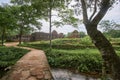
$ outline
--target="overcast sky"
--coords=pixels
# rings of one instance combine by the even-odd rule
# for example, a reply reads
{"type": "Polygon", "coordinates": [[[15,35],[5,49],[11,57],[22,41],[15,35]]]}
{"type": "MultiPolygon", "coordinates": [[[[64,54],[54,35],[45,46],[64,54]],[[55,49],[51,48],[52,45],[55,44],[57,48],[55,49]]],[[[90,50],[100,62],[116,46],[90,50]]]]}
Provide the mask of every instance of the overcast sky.
{"type": "MultiPolygon", "coordinates": [[[[103,19],[104,20],[113,20],[117,22],[118,23],[120,23],[120,3],[116,5],[113,6],[115,7],[111,10],[109,10],[103,19]]],[[[87,32],[86,31],[83,25],[80,25],[79,28],[74,28],[71,26],[65,26],[57,28],[53,26],[52,29],[53,30],[55,30],[59,33],[63,33],[68,34],[66,33],[71,32],[76,29],[76,30],[81,31],[87,32]]],[[[46,23],[44,20],[43,22],[43,26],[41,31],[45,32],[49,32],[49,23],[46,23]]],[[[11,0],[0,0],[0,5],[3,3],[7,3],[11,0]]]]}

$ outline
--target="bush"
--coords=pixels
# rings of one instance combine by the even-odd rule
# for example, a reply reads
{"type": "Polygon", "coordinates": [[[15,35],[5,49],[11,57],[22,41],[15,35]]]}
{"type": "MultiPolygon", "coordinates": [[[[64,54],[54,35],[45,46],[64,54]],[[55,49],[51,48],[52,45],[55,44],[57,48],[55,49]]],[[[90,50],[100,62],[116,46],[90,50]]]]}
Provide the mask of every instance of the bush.
{"type": "MultiPolygon", "coordinates": [[[[78,49],[91,48],[95,48],[95,46],[91,45],[86,45],[88,46],[83,45],[79,45],[69,44],[57,44],[59,45],[55,44],[52,44],[52,48],[55,49],[67,49],[69,50],[74,49],[72,50],[78,49]]],[[[24,44],[19,46],[33,47],[32,48],[40,49],[44,49],[49,48],[49,44],[47,43],[40,43],[38,44],[24,44]]]]}
{"type": "Polygon", "coordinates": [[[54,50],[49,51],[51,50],[46,50],[46,54],[48,59],[48,61],[51,67],[60,68],[65,68],[69,69],[68,68],[72,69],[77,70],[80,72],[101,72],[102,68],[102,58],[100,54],[99,54],[97,50],[93,49],[91,51],[91,49],[75,50],[68,50],[70,51],[66,50],[62,50],[52,49],[54,50]]]}
{"type": "Polygon", "coordinates": [[[83,38],[68,38],[56,39],[52,40],[52,44],[55,45],[75,45],[84,46],[93,45],[91,40],[89,36],[87,36],[83,38]]]}
{"type": "Polygon", "coordinates": [[[87,37],[81,38],[80,43],[80,44],[88,46],[89,45],[93,45],[91,40],[89,36],[85,36],[87,37]]]}
{"type": "Polygon", "coordinates": [[[81,45],[79,44],[80,42],[80,38],[63,38],[59,39],[56,39],[52,40],[52,44],[55,45],[64,45],[62,44],[68,45],[66,44],[73,45],[79,45],[77,44],[81,45]]]}

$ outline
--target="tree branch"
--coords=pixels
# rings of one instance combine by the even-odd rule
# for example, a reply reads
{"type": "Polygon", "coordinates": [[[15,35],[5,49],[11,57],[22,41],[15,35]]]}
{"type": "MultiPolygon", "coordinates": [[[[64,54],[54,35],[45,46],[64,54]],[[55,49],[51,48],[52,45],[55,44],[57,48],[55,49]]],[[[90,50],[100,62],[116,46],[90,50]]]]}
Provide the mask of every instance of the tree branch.
{"type": "Polygon", "coordinates": [[[84,24],[87,24],[88,22],[88,18],[86,5],[85,0],[81,0],[82,7],[83,13],[83,18],[84,24]]]}
{"type": "Polygon", "coordinates": [[[90,22],[91,20],[97,11],[97,5],[96,7],[97,1],[98,0],[95,0],[94,9],[94,10],[90,18],[89,19],[90,22]]]}
{"type": "Polygon", "coordinates": [[[105,15],[110,7],[110,0],[102,0],[101,4],[101,8],[99,12],[98,13],[91,22],[93,22],[91,23],[97,25],[100,21],[105,15]]]}

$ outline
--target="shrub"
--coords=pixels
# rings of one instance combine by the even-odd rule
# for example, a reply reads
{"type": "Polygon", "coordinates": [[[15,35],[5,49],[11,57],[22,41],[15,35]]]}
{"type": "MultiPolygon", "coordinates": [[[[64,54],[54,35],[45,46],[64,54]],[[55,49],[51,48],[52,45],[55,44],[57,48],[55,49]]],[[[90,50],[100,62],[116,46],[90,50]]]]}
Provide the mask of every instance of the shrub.
{"type": "Polygon", "coordinates": [[[80,44],[88,46],[89,45],[93,45],[91,40],[89,36],[85,36],[87,37],[81,38],[80,43],[80,44]]]}
{"type": "Polygon", "coordinates": [[[85,49],[81,51],[77,50],[71,51],[73,50],[60,50],[52,49],[54,50],[49,51],[51,50],[46,50],[46,54],[48,59],[48,61],[51,66],[57,68],[55,67],[60,68],[70,68],[76,70],[78,70],[80,72],[101,72],[102,68],[102,58],[100,54],[94,49],[91,50],[90,49],[85,49]],[[90,50],[89,53],[88,54],[88,50],[89,50],[90,50]],[[91,51],[94,50],[96,51],[91,51]]]}
{"type": "MultiPolygon", "coordinates": [[[[57,44],[59,45],[55,44],[52,44],[52,48],[55,49],[68,49],[69,50],[74,49],[72,50],[78,49],[91,48],[95,48],[95,46],[91,45],[83,46],[85,45],[81,45],[67,44],[57,44]]],[[[49,48],[49,44],[43,43],[44,44],[41,43],[39,44],[24,44],[19,46],[33,47],[32,48],[40,49],[44,49],[49,48]]]]}

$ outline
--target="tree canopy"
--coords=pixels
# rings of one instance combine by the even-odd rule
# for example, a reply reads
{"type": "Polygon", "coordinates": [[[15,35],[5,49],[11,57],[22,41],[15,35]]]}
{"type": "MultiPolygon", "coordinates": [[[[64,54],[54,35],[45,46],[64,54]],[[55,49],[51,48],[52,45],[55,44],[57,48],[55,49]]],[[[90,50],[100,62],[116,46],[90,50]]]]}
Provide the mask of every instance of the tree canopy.
{"type": "Polygon", "coordinates": [[[100,24],[100,28],[102,29],[104,34],[107,36],[114,38],[119,38],[120,36],[120,24],[116,23],[115,21],[103,20],[100,24]]]}
{"type": "Polygon", "coordinates": [[[100,27],[101,28],[102,28],[104,32],[108,32],[112,30],[120,30],[120,24],[119,24],[114,21],[106,20],[102,20],[104,21],[101,21],[100,25],[99,23],[100,27]]]}
{"type": "Polygon", "coordinates": [[[12,30],[15,29],[16,25],[15,27],[16,21],[16,20],[13,14],[12,15],[12,10],[10,6],[5,6],[1,7],[0,5],[0,33],[2,44],[3,46],[5,35],[6,34],[8,30],[12,30]]]}

